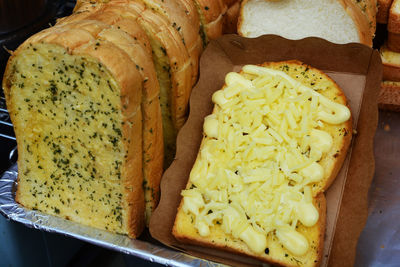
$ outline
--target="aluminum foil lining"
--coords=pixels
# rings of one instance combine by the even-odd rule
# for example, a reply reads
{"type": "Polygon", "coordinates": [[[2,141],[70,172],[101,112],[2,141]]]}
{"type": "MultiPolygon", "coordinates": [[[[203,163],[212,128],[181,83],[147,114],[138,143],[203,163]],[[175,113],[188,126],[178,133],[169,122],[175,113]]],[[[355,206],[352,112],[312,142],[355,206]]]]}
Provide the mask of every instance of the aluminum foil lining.
{"type": "Polygon", "coordinates": [[[29,210],[16,203],[15,198],[18,171],[17,170],[17,163],[4,173],[0,179],[0,213],[8,219],[17,222],[21,223],[28,227],[54,233],[62,234],[66,236],[79,239],[96,245],[123,253],[136,256],[149,261],[171,266],[203,266],[218,267],[223,265],[191,256],[156,243],[155,241],[150,238],[145,237],[138,239],[131,239],[126,236],[112,233],[83,225],[54,216],[45,214],[41,212],[29,210]]]}

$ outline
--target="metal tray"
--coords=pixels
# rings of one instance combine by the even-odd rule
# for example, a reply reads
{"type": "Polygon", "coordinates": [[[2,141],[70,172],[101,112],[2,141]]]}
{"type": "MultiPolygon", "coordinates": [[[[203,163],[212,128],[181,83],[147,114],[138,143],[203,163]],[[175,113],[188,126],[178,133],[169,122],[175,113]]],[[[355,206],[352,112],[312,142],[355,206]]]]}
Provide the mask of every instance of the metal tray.
{"type": "MultiPolygon", "coordinates": [[[[386,112],[381,112],[375,139],[375,150],[376,170],[369,196],[369,216],[365,227],[360,237],[357,249],[356,266],[398,266],[400,259],[400,211],[400,161],[400,113],[386,112]]],[[[0,213],[9,219],[23,224],[28,227],[60,234],[85,241],[103,247],[142,258],[149,261],[171,266],[223,266],[220,264],[193,257],[162,245],[145,233],[139,239],[134,240],[122,235],[114,234],[82,225],[60,218],[35,211],[28,210],[20,206],[14,199],[16,186],[17,172],[16,164],[6,171],[0,179],[0,213]]]]}

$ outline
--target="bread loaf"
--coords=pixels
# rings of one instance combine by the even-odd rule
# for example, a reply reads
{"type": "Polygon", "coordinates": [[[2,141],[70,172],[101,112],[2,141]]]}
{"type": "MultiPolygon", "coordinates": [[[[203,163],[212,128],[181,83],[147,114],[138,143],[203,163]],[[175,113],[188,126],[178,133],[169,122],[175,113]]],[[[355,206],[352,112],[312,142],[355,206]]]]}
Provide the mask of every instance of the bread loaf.
{"type": "Polygon", "coordinates": [[[306,1],[294,0],[282,1],[246,0],[242,2],[241,7],[238,24],[238,32],[241,36],[250,37],[256,37],[265,34],[277,34],[289,39],[299,39],[312,36],[323,38],[335,43],[342,43],[357,42],[372,46],[372,40],[374,36],[376,25],[375,15],[376,7],[373,3],[374,1],[339,0],[335,1],[306,1]]]}
{"type": "Polygon", "coordinates": [[[212,99],[215,104],[212,114],[204,119],[202,142],[179,207],[173,228],[173,234],[180,242],[214,247],[229,251],[254,257],[273,264],[288,266],[317,266],[321,260],[325,226],[326,208],[324,192],[330,185],[336,176],[346,156],[352,134],[352,120],[343,92],[327,75],[312,67],[297,61],[265,63],[261,66],[245,65],[240,73],[230,73],[226,76],[224,88],[214,93],[212,99]]]}

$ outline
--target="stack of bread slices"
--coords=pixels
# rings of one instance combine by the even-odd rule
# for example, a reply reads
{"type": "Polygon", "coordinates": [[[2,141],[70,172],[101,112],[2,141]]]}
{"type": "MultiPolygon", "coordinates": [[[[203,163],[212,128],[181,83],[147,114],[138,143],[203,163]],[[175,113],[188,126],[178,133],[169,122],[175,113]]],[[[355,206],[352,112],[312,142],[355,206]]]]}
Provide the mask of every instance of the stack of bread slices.
{"type": "Polygon", "coordinates": [[[225,24],[225,13],[235,1],[179,0],[78,0],[73,14],[58,21],[56,25],[34,35],[24,42],[10,57],[3,79],[3,86],[10,115],[15,128],[19,155],[18,163],[19,173],[16,200],[25,207],[62,217],[94,227],[135,237],[140,235],[159,199],[159,185],[163,170],[174,158],[176,135],[186,120],[190,92],[197,80],[199,58],[208,41],[221,35],[225,24]]]}
{"type": "Polygon", "coordinates": [[[381,46],[380,51],[383,64],[383,80],[381,86],[381,90],[378,102],[381,109],[386,109],[396,111],[400,111],[400,0],[379,0],[379,9],[377,17],[378,23],[385,24],[387,29],[388,36],[385,44],[381,46]]]}

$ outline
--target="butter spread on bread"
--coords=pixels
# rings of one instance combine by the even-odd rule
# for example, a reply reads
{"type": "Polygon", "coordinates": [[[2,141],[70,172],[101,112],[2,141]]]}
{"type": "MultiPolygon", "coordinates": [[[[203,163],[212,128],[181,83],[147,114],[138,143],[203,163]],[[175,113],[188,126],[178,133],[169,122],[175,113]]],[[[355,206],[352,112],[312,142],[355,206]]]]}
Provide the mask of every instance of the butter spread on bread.
{"type": "Polygon", "coordinates": [[[212,100],[215,104],[213,113],[204,119],[203,138],[197,158],[192,169],[186,189],[182,191],[182,198],[173,229],[174,237],[184,242],[213,246],[253,256],[273,263],[312,266],[319,262],[321,256],[325,221],[325,199],[323,193],[335,177],[344,159],[351,137],[351,114],[343,94],[336,84],[327,76],[318,70],[296,61],[267,63],[262,66],[248,65],[244,66],[241,72],[227,74],[224,87],[213,94],[212,100]]]}
{"type": "Polygon", "coordinates": [[[112,42],[96,37],[96,33],[112,30],[109,26],[99,23],[82,21],[76,25],[54,27],[26,41],[11,57],[5,73],[3,83],[7,104],[14,127],[18,146],[18,187],[15,199],[25,207],[70,219],[91,226],[136,237],[140,234],[144,227],[145,206],[144,202],[142,164],[142,111],[141,107],[143,79],[129,55],[112,42]]]}

